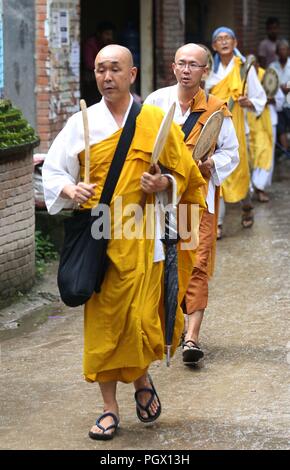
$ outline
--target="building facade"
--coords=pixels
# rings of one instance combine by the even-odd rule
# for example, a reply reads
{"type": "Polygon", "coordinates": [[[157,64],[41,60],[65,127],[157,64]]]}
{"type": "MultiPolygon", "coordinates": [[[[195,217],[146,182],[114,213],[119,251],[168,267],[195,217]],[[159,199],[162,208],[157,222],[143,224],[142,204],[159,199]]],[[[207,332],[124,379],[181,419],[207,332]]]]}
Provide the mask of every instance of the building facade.
{"type": "Polygon", "coordinates": [[[4,62],[3,43],[3,5],[2,0],[0,0],[0,99],[4,94],[4,62]]]}
{"type": "MultiPolygon", "coordinates": [[[[20,107],[29,121],[36,129],[41,139],[40,151],[46,152],[52,140],[64,124],[69,116],[78,110],[84,84],[82,70],[82,45],[86,39],[94,34],[99,23],[103,21],[111,21],[115,26],[115,41],[125,45],[134,51],[134,56],[140,71],[135,91],[144,98],[155,88],[166,86],[174,82],[171,66],[175,51],[180,45],[191,41],[203,43],[210,46],[212,32],[217,26],[226,25],[236,30],[239,41],[239,48],[244,54],[256,52],[259,41],[265,37],[265,21],[268,16],[277,16],[281,23],[281,36],[289,39],[290,23],[290,5],[288,0],[245,0],[238,2],[231,0],[129,0],[105,2],[95,2],[84,0],[0,0],[0,14],[3,5],[3,22],[4,82],[5,97],[11,98],[13,104],[20,107]]],[[[1,19],[0,21],[0,91],[1,89],[1,19]]]]}

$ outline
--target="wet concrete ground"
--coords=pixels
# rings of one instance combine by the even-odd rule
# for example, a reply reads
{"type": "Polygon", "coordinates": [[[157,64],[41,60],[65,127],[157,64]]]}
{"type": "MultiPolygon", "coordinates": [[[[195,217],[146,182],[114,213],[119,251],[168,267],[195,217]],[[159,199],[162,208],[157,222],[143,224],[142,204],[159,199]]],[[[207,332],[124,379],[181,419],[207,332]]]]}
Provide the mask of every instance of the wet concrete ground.
{"type": "Polygon", "coordinates": [[[96,385],[85,383],[82,378],[82,337],[83,329],[81,309],[62,309],[56,302],[41,313],[48,318],[46,322],[34,326],[36,319],[24,331],[1,332],[1,404],[0,445],[2,449],[162,449],[290,449],[290,187],[290,179],[273,184],[271,202],[267,204],[256,204],[256,220],[252,230],[243,230],[240,225],[240,212],[238,207],[231,207],[227,213],[224,238],[219,242],[216,275],[211,284],[209,308],[202,329],[201,342],[206,354],[204,362],[199,368],[191,369],[182,366],[180,348],[168,369],[163,362],[152,365],[152,376],[162,402],[163,412],[158,422],[151,427],[145,427],[136,419],[132,386],[120,384],[119,389],[119,400],[121,416],[121,430],[112,442],[96,442],[89,439],[87,433],[101,409],[100,395],[96,385]]]}

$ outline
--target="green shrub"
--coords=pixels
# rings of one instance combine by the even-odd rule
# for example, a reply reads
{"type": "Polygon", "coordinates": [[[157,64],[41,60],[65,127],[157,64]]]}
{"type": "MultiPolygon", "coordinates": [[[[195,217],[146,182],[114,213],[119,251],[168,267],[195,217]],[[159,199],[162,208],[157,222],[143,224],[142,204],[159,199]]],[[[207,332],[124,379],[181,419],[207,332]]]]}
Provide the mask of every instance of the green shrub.
{"type": "Polygon", "coordinates": [[[34,130],[25,119],[24,119],[20,110],[12,107],[10,100],[0,100],[0,151],[13,147],[20,146],[24,144],[36,144],[39,140],[34,130]]]}
{"type": "Polygon", "coordinates": [[[37,274],[43,274],[45,269],[45,265],[51,261],[57,259],[58,255],[55,248],[48,235],[44,235],[41,231],[37,230],[35,232],[35,248],[36,266],[37,274]]]}

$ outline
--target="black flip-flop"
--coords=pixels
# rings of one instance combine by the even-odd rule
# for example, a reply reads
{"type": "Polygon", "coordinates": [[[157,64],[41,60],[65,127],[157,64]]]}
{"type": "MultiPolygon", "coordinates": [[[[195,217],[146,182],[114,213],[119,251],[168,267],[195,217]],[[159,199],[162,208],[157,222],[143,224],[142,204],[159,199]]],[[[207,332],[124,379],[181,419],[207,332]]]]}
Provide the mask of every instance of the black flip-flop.
{"type": "Polygon", "coordinates": [[[204,354],[200,347],[192,340],[188,340],[183,343],[182,347],[186,346],[187,348],[188,349],[183,349],[183,363],[187,365],[189,365],[196,364],[200,359],[204,357],[204,354]]]}
{"type": "Polygon", "coordinates": [[[96,433],[89,431],[89,437],[95,440],[108,440],[113,439],[117,431],[119,424],[119,420],[115,414],[111,412],[105,412],[97,418],[96,422],[96,426],[103,431],[101,432],[103,433],[96,433]],[[114,423],[110,425],[106,428],[101,425],[100,422],[105,418],[109,416],[112,417],[114,422],[114,423]],[[107,433],[107,431],[112,430],[110,429],[114,429],[112,433],[107,433]]]}
{"type": "Polygon", "coordinates": [[[147,387],[139,389],[135,392],[134,396],[136,403],[136,413],[139,420],[144,423],[149,423],[155,421],[160,416],[161,412],[161,403],[158,396],[152,380],[149,374],[148,373],[148,378],[152,388],[147,388],[147,387]],[[145,405],[141,404],[139,400],[138,399],[138,395],[141,393],[145,393],[143,392],[147,392],[151,394],[151,396],[145,405]],[[158,406],[157,411],[153,414],[151,414],[150,407],[155,398],[158,402],[158,406]],[[146,418],[141,415],[140,411],[144,411],[148,414],[146,418]]]}

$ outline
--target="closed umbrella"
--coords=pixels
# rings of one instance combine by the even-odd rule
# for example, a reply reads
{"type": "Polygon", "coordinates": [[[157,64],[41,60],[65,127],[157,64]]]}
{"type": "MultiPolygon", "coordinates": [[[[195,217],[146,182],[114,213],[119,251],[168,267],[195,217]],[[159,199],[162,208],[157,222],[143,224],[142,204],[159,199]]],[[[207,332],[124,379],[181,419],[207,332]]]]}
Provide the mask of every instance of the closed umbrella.
{"type": "Polygon", "coordinates": [[[166,206],[165,215],[165,231],[163,241],[165,248],[164,286],[164,298],[165,320],[165,335],[166,357],[166,363],[169,367],[170,361],[171,349],[178,303],[178,268],[177,245],[179,237],[178,238],[177,223],[177,210],[176,206],[177,202],[177,188],[175,180],[171,175],[165,175],[171,178],[172,184],[172,204],[166,206]]]}

